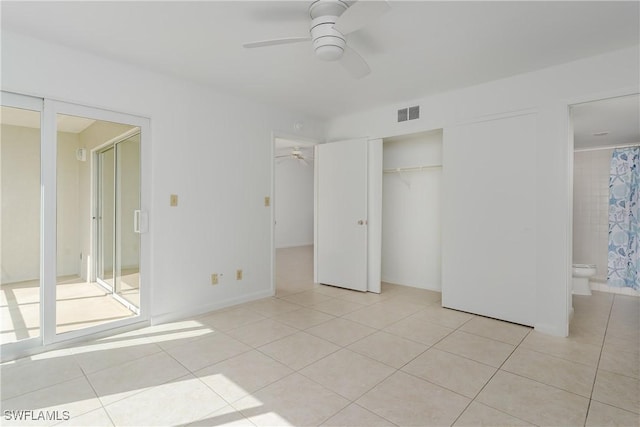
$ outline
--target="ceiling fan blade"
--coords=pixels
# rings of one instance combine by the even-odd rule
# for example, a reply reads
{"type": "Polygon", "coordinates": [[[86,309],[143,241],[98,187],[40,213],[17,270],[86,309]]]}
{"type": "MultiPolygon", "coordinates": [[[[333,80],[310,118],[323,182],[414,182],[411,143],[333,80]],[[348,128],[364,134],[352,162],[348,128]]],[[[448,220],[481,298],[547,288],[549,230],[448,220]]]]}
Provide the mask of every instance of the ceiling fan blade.
{"type": "Polygon", "coordinates": [[[337,20],[334,26],[334,29],[345,35],[358,30],[388,11],[391,8],[386,0],[361,0],[356,2],[345,11],[337,20]]]}
{"type": "Polygon", "coordinates": [[[371,72],[370,68],[366,61],[353,49],[346,45],[344,53],[340,61],[341,65],[348,71],[351,76],[357,79],[363,78],[371,72]]]}
{"type": "Polygon", "coordinates": [[[269,46],[284,44],[288,44],[311,41],[311,37],[290,37],[286,38],[276,39],[244,43],[242,47],[249,48],[255,48],[269,46]]]}

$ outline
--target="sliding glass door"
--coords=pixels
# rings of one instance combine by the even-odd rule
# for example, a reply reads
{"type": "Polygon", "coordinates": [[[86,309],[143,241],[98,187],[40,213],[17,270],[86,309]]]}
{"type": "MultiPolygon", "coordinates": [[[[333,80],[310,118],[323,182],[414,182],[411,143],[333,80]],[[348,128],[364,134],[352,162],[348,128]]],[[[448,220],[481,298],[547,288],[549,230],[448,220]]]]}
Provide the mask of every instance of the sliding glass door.
{"type": "Polygon", "coordinates": [[[141,128],[134,125],[82,115],[57,113],[56,117],[57,153],[56,179],[57,183],[57,203],[56,334],[80,333],[89,329],[137,317],[140,313],[140,238],[137,221],[140,210],[140,144],[141,128]]]}
{"type": "Polygon", "coordinates": [[[146,234],[146,214],[142,207],[149,204],[149,174],[143,176],[143,153],[148,144],[149,120],[135,116],[43,99],[2,92],[0,147],[0,271],[0,359],[4,361],[36,352],[50,345],[146,321],[148,317],[148,292],[144,284],[149,261],[149,238],[146,234]]]}
{"type": "Polygon", "coordinates": [[[115,231],[114,229],[115,219],[115,149],[112,145],[111,147],[97,154],[97,195],[96,204],[97,214],[96,218],[97,232],[96,258],[97,266],[97,281],[111,292],[113,292],[114,279],[114,251],[115,231]]]}
{"type": "Polygon", "coordinates": [[[41,334],[41,205],[41,111],[44,100],[3,93],[0,115],[0,196],[1,202],[0,225],[0,311],[1,321],[0,342],[2,346],[24,347],[29,341],[39,343],[41,334]]]}
{"type": "Polygon", "coordinates": [[[140,301],[140,141],[140,133],[134,133],[98,152],[96,156],[97,173],[96,204],[97,213],[96,220],[96,256],[97,282],[110,292],[122,304],[134,313],[139,313],[140,301]]]}
{"type": "Polygon", "coordinates": [[[140,196],[140,134],[138,133],[120,142],[115,145],[115,164],[116,176],[115,185],[116,189],[115,200],[115,239],[114,243],[115,251],[115,287],[114,292],[118,298],[134,312],[139,313],[140,299],[140,224],[141,217],[140,196]]]}

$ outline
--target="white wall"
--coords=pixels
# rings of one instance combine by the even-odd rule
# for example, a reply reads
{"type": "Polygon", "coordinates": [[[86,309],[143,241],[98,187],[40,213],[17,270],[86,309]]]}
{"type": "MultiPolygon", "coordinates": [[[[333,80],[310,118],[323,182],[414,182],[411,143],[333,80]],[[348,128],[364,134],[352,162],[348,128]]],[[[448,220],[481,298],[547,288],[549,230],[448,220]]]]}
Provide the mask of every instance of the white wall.
{"type": "MultiPolygon", "coordinates": [[[[535,237],[530,243],[536,255],[531,261],[531,274],[535,275],[536,299],[530,302],[535,311],[535,325],[538,330],[557,335],[567,335],[568,328],[569,295],[567,291],[570,280],[571,250],[570,164],[569,135],[568,104],[637,92],[639,87],[638,45],[602,55],[455,91],[377,108],[367,111],[341,116],[328,124],[328,137],[332,140],[347,139],[354,136],[387,137],[443,128],[445,132],[444,143],[445,149],[447,128],[500,114],[531,109],[537,113],[536,156],[523,160],[534,163],[536,191],[530,194],[536,208],[534,223],[529,224],[535,237]],[[421,119],[396,124],[396,110],[407,105],[421,105],[421,119]]],[[[467,220],[469,212],[443,212],[443,218],[447,217],[450,223],[467,220]]],[[[477,251],[487,250],[484,241],[468,241],[469,245],[477,251]]],[[[499,206],[486,212],[491,215],[499,215],[499,206]]],[[[482,224],[490,218],[476,217],[477,224],[482,224]]],[[[464,197],[464,194],[447,194],[443,197],[464,197]]],[[[459,176],[460,179],[469,179],[473,183],[473,176],[459,176]]],[[[442,260],[445,264],[455,260],[442,260]]]]}
{"type": "Polygon", "coordinates": [[[151,201],[148,207],[151,248],[150,274],[145,283],[153,286],[151,310],[155,320],[168,319],[271,294],[272,210],[264,207],[264,197],[271,194],[272,132],[294,133],[294,122],[303,121],[305,125],[300,137],[322,140],[323,124],[317,120],[236,97],[221,95],[208,87],[158,74],[3,30],[2,37],[2,85],[4,90],[46,97],[148,117],[151,123],[151,157],[143,159],[143,176],[151,178],[151,201]],[[224,274],[218,286],[210,286],[210,275],[214,272],[224,274]],[[169,207],[169,194],[179,195],[179,207],[169,207]],[[237,268],[244,269],[244,280],[237,284],[234,273],[237,268]]]}
{"type": "Polygon", "coordinates": [[[0,231],[1,249],[1,284],[39,279],[40,269],[40,130],[31,128],[3,124],[1,128],[0,147],[1,158],[0,173],[2,206],[0,231]]]}
{"type": "Polygon", "coordinates": [[[282,248],[309,245],[313,245],[314,186],[314,167],[312,159],[308,159],[306,165],[295,159],[286,158],[276,162],[275,171],[275,248],[282,248]]]}
{"type": "MultiPolygon", "coordinates": [[[[441,178],[442,172],[441,167],[417,171],[385,173],[383,177],[382,230],[382,281],[433,290],[441,290],[441,178]]],[[[442,165],[442,131],[435,131],[385,139],[383,147],[383,169],[391,169],[405,167],[431,165],[442,165]]]]}
{"type": "Polygon", "coordinates": [[[609,197],[609,181],[611,158],[613,149],[603,149],[601,150],[576,151],[574,155],[573,234],[573,263],[597,264],[597,274],[593,279],[606,282],[608,257],[608,219],[609,197]]]}

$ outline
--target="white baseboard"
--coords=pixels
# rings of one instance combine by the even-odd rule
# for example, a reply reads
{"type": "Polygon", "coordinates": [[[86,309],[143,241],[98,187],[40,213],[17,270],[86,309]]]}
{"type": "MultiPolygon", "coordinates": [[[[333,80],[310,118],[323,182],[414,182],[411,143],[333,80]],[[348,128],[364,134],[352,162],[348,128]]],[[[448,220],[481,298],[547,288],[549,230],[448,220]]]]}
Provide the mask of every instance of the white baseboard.
{"type": "Polygon", "coordinates": [[[274,295],[273,290],[266,290],[255,293],[211,304],[202,305],[200,306],[152,316],[151,319],[151,324],[154,325],[166,323],[200,315],[213,311],[260,299],[270,297],[274,295]]]}
{"type": "Polygon", "coordinates": [[[311,246],[315,243],[312,241],[310,242],[290,243],[283,244],[279,245],[276,245],[275,249],[286,249],[291,248],[309,246],[311,246]]]}
{"type": "Polygon", "coordinates": [[[591,280],[589,283],[592,290],[616,294],[632,296],[640,297],[640,292],[635,290],[631,288],[626,288],[614,287],[610,286],[604,282],[597,281],[591,280]]]}
{"type": "Polygon", "coordinates": [[[426,284],[422,283],[418,284],[414,283],[409,283],[384,277],[380,280],[383,282],[396,285],[405,286],[415,288],[428,290],[432,291],[441,292],[442,288],[440,284],[434,284],[430,283],[426,284]]]}

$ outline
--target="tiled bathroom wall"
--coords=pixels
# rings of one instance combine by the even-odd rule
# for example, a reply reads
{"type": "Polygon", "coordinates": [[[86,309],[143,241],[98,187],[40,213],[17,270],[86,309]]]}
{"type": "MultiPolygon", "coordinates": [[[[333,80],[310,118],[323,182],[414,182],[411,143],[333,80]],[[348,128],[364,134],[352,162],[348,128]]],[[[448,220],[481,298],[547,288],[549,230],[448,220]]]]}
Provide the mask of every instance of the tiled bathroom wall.
{"type": "Polygon", "coordinates": [[[597,264],[597,275],[591,280],[601,282],[606,282],[608,249],[608,211],[610,160],[614,149],[601,149],[603,150],[578,151],[574,152],[574,181],[573,204],[573,263],[597,264]]]}

